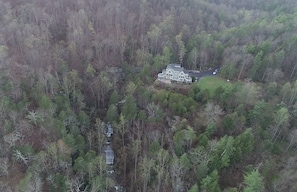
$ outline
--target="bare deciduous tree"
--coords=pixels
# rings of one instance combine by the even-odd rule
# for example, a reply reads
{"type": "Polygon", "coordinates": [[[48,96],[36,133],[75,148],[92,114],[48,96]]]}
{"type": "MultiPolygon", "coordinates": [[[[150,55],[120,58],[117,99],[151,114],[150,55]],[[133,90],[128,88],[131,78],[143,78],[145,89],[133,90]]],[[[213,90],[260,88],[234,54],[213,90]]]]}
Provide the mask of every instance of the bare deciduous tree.
{"type": "Polygon", "coordinates": [[[28,165],[29,159],[26,155],[22,154],[19,150],[15,150],[13,154],[16,159],[16,160],[21,161],[19,162],[26,164],[24,165],[28,165]]]}
{"type": "Polygon", "coordinates": [[[18,131],[14,131],[14,132],[8,134],[4,136],[4,141],[8,143],[10,147],[14,146],[16,141],[18,141],[21,137],[21,135],[18,131]]]}
{"type": "Polygon", "coordinates": [[[9,174],[8,169],[9,167],[8,158],[0,158],[0,175],[8,175],[9,174]]]}
{"type": "Polygon", "coordinates": [[[82,188],[85,184],[82,178],[81,178],[77,176],[77,177],[67,179],[66,183],[68,190],[68,192],[85,192],[87,191],[87,187],[86,186],[83,190],[82,188]]]}
{"type": "Polygon", "coordinates": [[[207,123],[213,122],[217,122],[216,123],[220,120],[220,116],[224,114],[224,112],[223,111],[219,105],[216,105],[212,103],[207,103],[205,109],[205,113],[207,121],[207,123]]]}

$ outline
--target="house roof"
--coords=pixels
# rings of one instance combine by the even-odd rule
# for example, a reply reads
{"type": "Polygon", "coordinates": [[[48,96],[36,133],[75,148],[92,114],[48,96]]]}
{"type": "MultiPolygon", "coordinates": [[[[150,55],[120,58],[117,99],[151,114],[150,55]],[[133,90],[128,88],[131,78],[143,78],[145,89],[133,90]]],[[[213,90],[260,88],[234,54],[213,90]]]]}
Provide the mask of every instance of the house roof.
{"type": "Polygon", "coordinates": [[[182,68],[180,64],[169,64],[168,66],[167,64],[167,69],[171,69],[175,71],[184,71],[184,70],[183,66],[182,68]]]}
{"type": "Polygon", "coordinates": [[[169,64],[168,66],[167,64],[167,69],[171,69],[175,71],[182,72],[182,71],[187,74],[189,74],[190,71],[183,68],[183,66],[182,68],[180,64],[169,64]]]}
{"type": "Polygon", "coordinates": [[[110,164],[109,165],[114,163],[114,153],[110,145],[107,145],[105,149],[106,160],[106,164],[110,164]]]}
{"type": "Polygon", "coordinates": [[[106,135],[108,138],[112,136],[111,135],[113,134],[113,129],[111,124],[109,122],[107,125],[106,135]]]}

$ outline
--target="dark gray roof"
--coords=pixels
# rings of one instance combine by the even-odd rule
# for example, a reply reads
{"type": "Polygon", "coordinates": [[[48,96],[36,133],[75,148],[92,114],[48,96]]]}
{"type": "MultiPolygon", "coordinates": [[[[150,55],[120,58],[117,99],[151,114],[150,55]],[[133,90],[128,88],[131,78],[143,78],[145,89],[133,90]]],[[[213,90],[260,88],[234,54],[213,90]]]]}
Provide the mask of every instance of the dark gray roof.
{"type": "Polygon", "coordinates": [[[167,64],[167,69],[171,69],[175,71],[184,71],[184,70],[183,66],[182,68],[180,64],[169,64],[168,66],[167,64]]]}

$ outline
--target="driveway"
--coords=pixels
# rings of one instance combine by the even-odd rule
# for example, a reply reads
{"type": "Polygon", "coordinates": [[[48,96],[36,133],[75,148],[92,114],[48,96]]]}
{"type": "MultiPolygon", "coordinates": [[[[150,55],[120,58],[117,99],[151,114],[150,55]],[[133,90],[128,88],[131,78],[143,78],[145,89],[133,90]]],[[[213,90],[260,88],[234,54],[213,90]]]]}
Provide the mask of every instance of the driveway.
{"type": "Polygon", "coordinates": [[[197,80],[198,80],[203,77],[212,76],[214,76],[218,74],[219,67],[215,67],[217,68],[213,68],[206,71],[200,72],[190,70],[186,71],[188,72],[189,76],[193,77],[197,80]],[[212,73],[217,72],[214,74],[212,73]]]}

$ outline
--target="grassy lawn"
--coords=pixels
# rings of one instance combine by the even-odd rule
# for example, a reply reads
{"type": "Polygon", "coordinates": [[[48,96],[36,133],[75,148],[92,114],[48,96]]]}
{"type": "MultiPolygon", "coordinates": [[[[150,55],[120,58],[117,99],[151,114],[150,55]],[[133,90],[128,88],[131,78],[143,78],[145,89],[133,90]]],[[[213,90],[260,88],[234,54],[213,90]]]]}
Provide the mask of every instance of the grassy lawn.
{"type": "Polygon", "coordinates": [[[174,83],[168,84],[162,83],[156,80],[151,88],[156,91],[162,89],[169,91],[177,92],[182,94],[187,95],[190,88],[194,86],[198,86],[202,92],[204,90],[208,90],[212,97],[214,93],[217,88],[221,86],[224,90],[225,89],[242,86],[242,82],[238,81],[229,81],[229,82],[225,79],[221,78],[217,76],[207,76],[209,77],[204,77],[200,79],[197,83],[189,84],[191,85],[180,83],[174,83]]]}
{"type": "Polygon", "coordinates": [[[225,88],[233,86],[233,84],[230,80],[230,82],[227,82],[227,80],[221,78],[216,76],[208,76],[210,77],[205,77],[200,79],[197,83],[197,84],[201,91],[208,89],[212,97],[212,94],[213,96],[215,90],[220,86],[225,89],[225,88]]]}

